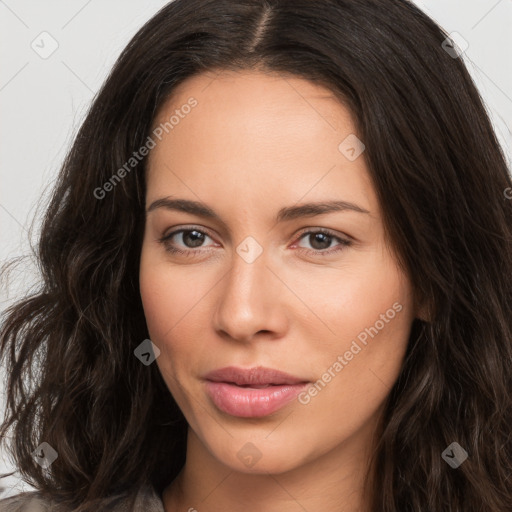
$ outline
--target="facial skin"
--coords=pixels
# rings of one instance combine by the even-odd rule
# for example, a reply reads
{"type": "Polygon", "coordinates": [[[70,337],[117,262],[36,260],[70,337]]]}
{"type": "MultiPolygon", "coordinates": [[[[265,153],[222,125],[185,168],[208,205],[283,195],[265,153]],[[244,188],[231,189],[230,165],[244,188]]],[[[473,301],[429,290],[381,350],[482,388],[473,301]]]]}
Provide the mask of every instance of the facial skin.
{"type": "Polygon", "coordinates": [[[386,243],[379,204],[365,164],[364,152],[352,162],[337,148],[355,129],[348,110],[324,87],[296,77],[251,71],[201,74],[180,84],[153,124],[164,122],[192,96],[198,104],[174,126],[150,152],[148,164],[146,208],[162,197],[203,202],[217,213],[221,221],[161,207],[148,212],[140,262],[140,290],[150,336],[161,352],[155,363],[189,423],[186,466],[163,494],[166,511],[196,509],[200,512],[243,510],[272,512],[363,510],[362,480],[383,404],[400,372],[415,312],[411,284],[399,268],[386,243]],[[205,391],[204,374],[225,366],[276,368],[315,383],[351,348],[354,339],[361,348],[326,384],[307,404],[295,399],[273,414],[260,418],[238,418],[218,410],[205,391]],[[332,200],[352,202],[370,213],[347,210],[275,222],[276,213],[283,207],[332,200]],[[205,233],[202,244],[188,232],[177,233],[167,244],[193,252],[191,256],[167,253],[160,237],[184,228],[205,233]],[[250,264],[239,255],[236,248],[249,236],[262,247],[262,253],[250,264]],[[250,441],[262,455],[256,464],[249,468],[236,454],[250,441]],[[356,339],[361,332],[383,324],[365,346],[356,339]],[[397,302],[402,308],[393,318],[376,323],[397,302]],[[322,228],[332,231],[331,239],[304,233],[322,228]],[[344,247],[336,237],[353,242],[344,247]]]}

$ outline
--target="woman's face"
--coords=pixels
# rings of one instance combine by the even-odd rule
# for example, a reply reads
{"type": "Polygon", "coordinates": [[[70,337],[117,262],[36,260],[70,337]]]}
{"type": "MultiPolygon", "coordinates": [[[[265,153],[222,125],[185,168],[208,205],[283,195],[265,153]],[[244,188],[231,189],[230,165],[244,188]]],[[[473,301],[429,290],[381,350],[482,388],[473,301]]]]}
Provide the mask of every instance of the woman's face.
{"type": "Polygon", "coordinates": [[[154,121],[155,145],[148,159],[146,209],[162,198],[203,204],[205,212],[180,209],[178,203],[157,203],[147,214],[140,266],[140,290],[151,340],[161,351],[156,363],[167,385],[184,414],[201,451],[236,471],[277,473],[296,468],[330,452],[350,446],[368,446],[368,439],[401,367],[414,316],[411,286],[386,245],[380,208],[365,163],[349,112],[323,87],[302,79],[253,72],[198,75],[182,83],[154,121]],[[285,372],[310,385],[259,389],[210,383],[204,378],[209,372],[229,366],[245,369],[265,367],[285,372]],[[348,208],[301,207],[309,203],[325,204],[343,201],[355,206],[348,208]]]}

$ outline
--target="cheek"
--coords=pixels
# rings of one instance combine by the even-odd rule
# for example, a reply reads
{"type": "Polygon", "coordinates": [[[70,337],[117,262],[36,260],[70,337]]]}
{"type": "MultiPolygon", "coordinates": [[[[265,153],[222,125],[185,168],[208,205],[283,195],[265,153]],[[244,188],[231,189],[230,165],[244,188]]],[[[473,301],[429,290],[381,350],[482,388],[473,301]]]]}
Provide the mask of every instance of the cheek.
{"type": "Polygon", "coordinates": [[[302,404],[306,404],[304,411],[308,418],[314,418],[315,429],[321,429],[325,422],[335,425],[339,436],[345,437],[359,431],[377,412],[383,405],[399,375],[402,366],[410,331],[411,320],[404,306],[395,316],[386,323],[378,317],[387,311],[388,302],[383,300],[383,308],[375,307],[376,315],[365,307],[364,314],[359,313],[357,320],[349,314],[341,315],[337,325],[342,335],[329,347],[322,346],[322,353],[312,354],[308,358],[317,370],[317,380],[307,395],[302,396],[302,404]],[[359,340],[365,338],[365,344],[359,340]]]}
{"type": "Polygon", "coordinates": [[[395,267],[385,266],[378,272],[371,272],[366,279],[362,280],[351,295],[344,314],[345,325],[339,325],[343,332],[343,346],[338,347],[343,354],[348,351],[347,356],[351,360],[349,364],[368,376],[366,381],[378,379],[381,372],[383,382],[388,383],[399,369],[407,344],[413,317],[411,294],[407,282],[395,267]]]}
{"type": "Polygon", "coordinates": [[[370,258],[359,267],[349,271],[344,271],[342,277],[336,275],[317,286],[307,290],[307,302],[317,315],[321,330],[326,336],[325,342],[334,349],[341,349],[361,332],[378,322],[377,328],[383,327],[382,334],[396,329],[405,320],[406,325],[409,321],[411,302],[411,294],[408,283],[395,266],[385,259],[370,258]],[[383,314],[388,323],[380,318],[383,314]],[[329,333],[324,327],[329,326],[329,333]]]}
{"type": "Polygon", "coordinates": [[[167,262],[158,249],[147,248],[142,250],[139,278],[140,293],[149,332],[158,342],[163,342],[180,319],[184,318],[198,300],[197,296],[200,292],[197,283],[186,272],[180,271],[167,262]]]}
{"type": "Polygon", "coordinates": [[[179,396],[179,385],[176,379],[179,372],[178,366],[182,364],[186,345],[184,341],[180,347],[179,330],[181,326],[180,319],[184,314],[181,310],[183,306],[183,302],[179,300],[180,296],[180,291],[178,287],[171,285],[165,274],[164,265],[141,264],[140,273],[140,292],[150,340],[160,349],[160,356],[156,359],[156,363],[168,388],[175,397],[179,396]]]}
{"type": "Polygon", "coordinates": [[[165,280],[162,279],[161,273],[157,266],[141,266],[140,277],[140,292],[147,324],[151,338],[155,340],[162,340],[164,333],[172,327],[173,313],[176,302],[172,288],[165,286],[165,280]]]}
{"type": "MultiPolygon", "coordinates": [[[[329,342],[323,342],[316,351],[311,351],[310,359],[318,370],[320,379],[334,383],[325,385],[331,389],[327,393],[322,391],[325,398],[342,400],[356,408],[373,408],[383,399],[394,383],[401,367],[406,350],[413,318],[412,297],[409,282],[390,258],[375,258],[372,263],[344,275],[343,281],[335,288],[330,288],[329,301],[324,300],[320,309],[322,321],[334,332],[334,336],[328,336],[329,342]],[[337,356],[343,357],[341,363],[337,356]]],[[[321,382],[319,387],[323,389],[321,382]]]]}
{"type": "Polygon", "coordinates": [[[193,269],[178,269],[160,258],[149,254],[141,259],[139,283],[145,318],[150,338],[159,348],[162,356],[157,359],[158,364],[164,372],[170,371],[170,367],[183,366],[191,363],[193,356],[203,350],[204,334],[208,304],[208,290],[212,287],[204,280],[198,280],[193,269]]]}

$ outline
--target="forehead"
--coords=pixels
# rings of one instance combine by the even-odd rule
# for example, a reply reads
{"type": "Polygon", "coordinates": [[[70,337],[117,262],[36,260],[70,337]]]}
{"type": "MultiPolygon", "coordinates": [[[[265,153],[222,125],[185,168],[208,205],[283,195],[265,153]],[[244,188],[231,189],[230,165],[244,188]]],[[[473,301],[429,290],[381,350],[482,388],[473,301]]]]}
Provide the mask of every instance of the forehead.
{"type": "Polygon", "coordinates": [[[191,77],[180,84],[157,114],[152,128],[168,126],[149,155],[147,181],[149,195],[153,197],[178,190],[190,192],[199,197],[206,194],[215,198],[215,193],[266,195],[268,199],[287,194],[288,202],[297,201],[307,192],[312,200],[338,189],[353,196],[346,200],[359,200],[367,210],[371,208],[371,187],[366,170],[363,154],[352,162],[340,151],[339,146],[347,137],[355,135],[355,126],[349,111],[330,90],[318,84],[295,76],[253,71],[243,72],[224,71],[217,73],[210,72],[191,77]],[[193,108],[188,107],[191,98],[196,102],[193,108]]]}
{"type": "Polygon", "coordinates": [[[334,131],[349,129],[352,134],[355,130],[349,110],[337,98],[331,90],[317,83],[293,75],[252,70],[236,71],[222,70],[217,72],[210,71],[195,75],[181,82],[173,91],[158,113],[154,121],[154,126],[165,123],[173,113],[180,110],[193,97],[198,103],[199,108],[193,108],[201,111],[202,122],[208,117],[213,117],[221,111],[225,112],[225,121],[234,122],[245,118],[245,125],[251,118],[255,123],[272,121],[272,124],[279,121],[282,116],[301,118],[308,121],[312,129],[322,125],[334,131]]]}

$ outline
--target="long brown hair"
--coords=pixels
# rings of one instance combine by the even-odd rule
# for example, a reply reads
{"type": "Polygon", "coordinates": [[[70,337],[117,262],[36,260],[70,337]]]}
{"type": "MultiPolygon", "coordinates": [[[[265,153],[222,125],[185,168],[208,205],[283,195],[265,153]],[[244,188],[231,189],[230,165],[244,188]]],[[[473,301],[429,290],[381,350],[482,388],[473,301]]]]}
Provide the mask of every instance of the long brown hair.
{"type": "Polygon", "coordinates": [[[148,335],[138,287],[139,258],[144,227],[145,157],[103,194],[97,193],[146,141],[156,114],[179,82],[203,71],[261,69],[298,76],[328,86],[350,110],[365,146],[365,159],[380,202],[387,236],[412,284],[418,301],[429,304],[429,321],[414,321],[402,371],[389,396],[375,455],[372,512],[418,511],[493,512],[512,510],[512,202],[505,192],[512,184],[503,153],[481,99],[463,61],[445,50],[443,43],[448,34],[407,0],[174,0],[159,11],[129,42],[95,99],[64,162],[43,220],[37,252],[42,281],[40,289],[7,309],[1,330],[0,353],[8,368],[6,415],[0,434],[26,481],[46,494],[87,512],[112,493],[131,493],[149,481],[160,493],[184,466],[187,424],[155,365],[144,366],[132,352],[148,335]],[[44,441],[59,453],[47,472],[34,462],[31,452],[44,441]],[[441,455],[454,441],[469,455],[457,469],[450,466],[441,455]],[[13,426],[12,442],[8,445],[7,431],[13,426]]]}

